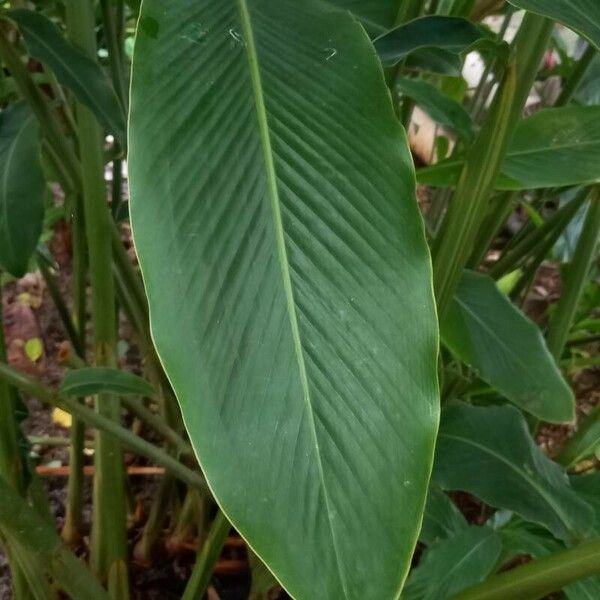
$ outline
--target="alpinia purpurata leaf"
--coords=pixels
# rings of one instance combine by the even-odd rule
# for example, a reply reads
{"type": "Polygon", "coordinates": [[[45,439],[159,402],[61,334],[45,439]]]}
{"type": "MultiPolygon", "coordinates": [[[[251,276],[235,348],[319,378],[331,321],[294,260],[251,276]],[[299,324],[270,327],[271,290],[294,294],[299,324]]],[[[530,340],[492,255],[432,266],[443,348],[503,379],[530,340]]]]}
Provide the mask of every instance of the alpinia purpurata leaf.
{"type": "Polygon", "coordinates": [[[596,0],[509,0],[514,6],[542,15],[559,22],[579,33],[585,37],[600,50],[600,2],[596,0]]]}
{"type": "Polygon", "coordinates": [[[0,113],[0,270],[4,269],[16,277],[22,276],[27,270],[30,259],[37,245],[43,227],[45,179],[40,162],[40,152],[37,121],[26,104],[20,103],[10,106],[0,113]]]}
{"type": "Polygon", "coordinates": [[[434,479],[444,490],[460,490],[474,495],[493,507],[510,510],[527,520],[542,525],[559,538],[565,540],[577,539],[588,532],[592,526],[593,512],[591,507],[577,496],[571,487],[565,471],[542,453],[529,433],[527,423],[519,411],[510,405],[478,407],[455,401],[443,411],[436,449],[434,479]]]}
{"type": "Polygon", "coordinates": [[[441,326],[441,333],[444,343],[459,359],[472,367],[483,380],[495,388],[514,404],[541,420],[551,422],[568,422],[574,418],[574,397],[571,389],[563,377],[547,347],[540,329],[519,310],[498,288],[490,277],[471,271],[465,271],[441,326]]]}
{"type": "MultiPolygon", "coordinates": [[[[511,190],[568,186],[600,181],[600,106],[571,106],[542,110],[525,119],[519,124],[502,168],[502,173],[496,184],[496,189],[511,190]]],[[[420,183],[435,186],[448,186],[455,185],[460,175],[463,164],[461,159],[450,159],[420,170],[416,173],[420,183]]]]}
{"type": "Polygon", "coordinates": [[[64,38],[57,26],[41,13],[26,9],[16,9],[4,13],[17,24],[24,37],[28,50],[32,56],[53,70],[59,83],[72,91],[80,102],[92,110],[101,125],[109,132],[124,141],[126,137],[126,131],[124,110],[119,101],[112,85],[98,63],[88,57],[64,38]]]}
{"type": "Polygon", "coordinates": [[[438,416],[436,371],[437,337],[429,258],[415,198],[415,182],[405,136],[396,119],[375,51],[360,25],[349,14],[309,1],[276,0],[145,0],[134,57],[130,138],[131,218],[149,300],[153,334],[160,355],[181,404],[186,425],[211,489],[226,515],[293,596],[300,599],[380,599],[397,597],[408,568],[422,518],[438,416]]]}

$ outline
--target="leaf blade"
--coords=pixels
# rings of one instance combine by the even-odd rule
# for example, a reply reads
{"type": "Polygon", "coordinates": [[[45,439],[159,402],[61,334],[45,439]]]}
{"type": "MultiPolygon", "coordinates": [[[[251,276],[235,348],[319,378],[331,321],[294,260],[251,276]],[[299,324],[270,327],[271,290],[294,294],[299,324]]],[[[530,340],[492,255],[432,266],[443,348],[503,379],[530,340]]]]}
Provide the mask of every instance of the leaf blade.
{"type": "Polygon", "coordinates": [[[465,271],[446,317],[441,325],[441,334],[445,344],[463,361],[475,368],[480,377],[499,391],[513,403],[539,419],[551,422],[568,422],[574,417],[574,396],[569,386],[561,375],[538,327],[524,315],[499,291],[491,278],[473,271],[465,271]]]}
{"type": "Polygon", "coordinates": [[[449,405],[443,412],[434,465],[434,479],[443,489],[464,491],[474,494],[492,506],[511,510],[525,519],[543,526],[560,539],[572,540],[588,532],[592,521],[592,508],[580,500],[570,486],[565,473],[558,465],[543,455],[529,434],[525,420],[515,408],[508,406],[473,407],[458,401],[449,405]],[[463,467],[469,463],[469,470],[463,467]]]}
{"type": "Polygon", "coordinates": [[[215,3],[179,0],[167,11],[158,1],[146,1],[142,17],[156,22],[140,30],[134,60],[130,153],[133,230],[150,302],[154,340],[183,408],[184,418],[212,489],[228,517],[284,585],[298,598],[385,597],[397,594],[410,559],[426,494],[427,474],[436,423],[435,321],[425,240],[414,200],[414,187],[406,141],[395,119],[376,56],[359,26],[348,16],[319,9],[311,3],[248,1],[215,3]],[[200,25],[207,33],[199,44],[185,39],[188,27],[200,25]],[[378,498],[364,497],[364,489],[381,487],[385,471],[386,491],[378,498]],[[179,163],[160,168],[159,155],[177,154],[179,163]],[[416,424],[399,434],[397,427],[403,414],[416,424]],[[177,81],[170,67],[187,57],[177,81]],[[356,548],[356,541],[371,548],[368,560],[356,548]],[[388,547],[388,556],[375,557],[372,547],[388,547]],[[314,443],[306,379],[318,442],[314,443]],[[374,148],[384,149],[385,161],[374,160],[374,148]],[[357,135],[366,142],[365,151],[352,142],[357,135]],[[401,460],[390,481],[389,464],[401,460]],[[254,498],[252,512],[242,496],[254,498]],[[408,288],[413,302],[400,296],[408,288]],[[298,360],[299,338],[304,366],[298,360]],[[363,84],[367,95],[354,93],[363,84]],[[203,68],[203,79],[192,75],[203,68]]]}
{"type": "Polygon", "coordinates": [[[20,277],[27,272],[29,261],[37,245],[42,231],[44,212],[43,203],[44,199],[45,181],[39,154],[38,125],[33,115],[25,104],[19,103],[9,107],[0,113],[0,266],[16,277],[20,277]]]}
{"type": "Polygon", "coordinates": [[[126,128],[124,111],[110,82],[99,65],[84,54],[66,40],[58,28],[50,20],[40,13],[26,9],[12,9],[5,14],[19,26],[23,35],[29,52],[35,58],[51,68],[60,83],[72,91],[80,102],[92,110],[101,124],[111,133],[115,134],[122,142],[126,142],[126,128]]]}

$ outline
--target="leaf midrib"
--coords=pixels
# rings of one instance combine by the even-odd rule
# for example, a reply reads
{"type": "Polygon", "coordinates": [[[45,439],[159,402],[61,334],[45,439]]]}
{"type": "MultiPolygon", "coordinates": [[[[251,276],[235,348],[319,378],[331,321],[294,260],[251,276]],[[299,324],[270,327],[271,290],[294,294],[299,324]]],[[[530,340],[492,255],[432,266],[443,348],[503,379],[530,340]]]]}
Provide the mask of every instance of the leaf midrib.
{"type": "Polygon", "coordinates": [[[277,250],[292,333],[303,393],[308,413],[311,433],[316,450],[317,463],[323,492],[327,517],[338,574],[345,598],[350,599],[342,569],[331,516],[330,502],[327,491],[316,429],[315,420],[303,351],[286,246],[278,187],[266,107],[262,86],[261,76],[250,13],[248,7],[247,0],[237,0],[248,61],[261,142],[264,156],[269,193],[274,222],[277,250]]]}

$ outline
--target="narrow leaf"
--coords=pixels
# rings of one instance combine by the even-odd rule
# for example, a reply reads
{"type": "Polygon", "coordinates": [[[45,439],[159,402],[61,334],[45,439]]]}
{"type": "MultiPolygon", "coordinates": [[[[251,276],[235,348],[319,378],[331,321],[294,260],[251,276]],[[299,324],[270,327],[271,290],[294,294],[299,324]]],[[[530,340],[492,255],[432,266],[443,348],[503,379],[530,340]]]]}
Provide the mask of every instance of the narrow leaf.
{"type": "Polygon", "coordinates": [[[449,405],[443,413],[436,451],[436,459],[434,467],[434,479],[444,490],[459,490],[473,494],[491,506],[511,510],[525,519],[542,525],[560,539],[570,539],[578,537],[590,529],[593,515],[591,507],[580,499],[570,487],[568,478],[561,467],[546,457],[536,445],[528,430],[526,421],[518,410],[509,406],[475,407],[457,402],[449,405]]]}
{"type": "Polygon", "coordinates": [[[190,437],[215,497],[232,523],[295,599],[396,598],[410,564],[425,500],[437,418],[436,323],[428,255],[416,202],[412,163],[403,131],[396,119],[376,55],[362,27],[346,12],[329,10],[319,3],[287,0],[173,0],[145,0],[142,21],[134,54],[130,148],[131,218],[151,309],[154,339],[181,406],[190,437]],[[199,41],[189,41],[185,31],[200,26],[207,34],[199,41]]]}
{"type": "MultiPolygon", "coordinates": [[[[600,181],[600,106],[570,106],[539,111],[519,124],[502,168],[502,174],[496,183],[496,189],[511,190],[568,186],[600,181]]],[[[417,171],[419,183],[434,186],[451,186],[457,183],[463,164],[462,160],[454,158],[417,171]]]]}
{"type": "Polygon", "coordinates": [[[485,43],[486,47],[496,46],[497,51],[506,54],[506,47],[501,44],[495,44],[493,34],[488,30],[460,17],[438,16],[428,16],[413,20],[397,27],[375,39],[374,44],[383,64],[387,66],[393,66],[399,63],[410,53],[423,48],[434,48],[457,54],[469,51],[478,45],[485,43]]]}
{"type": "Polygon", "coordinates": [[[600,50],[600,3],[596,0],[509,0],[514,6],[548,17],[563,24],[584,36],[600,50]]]}
{"type": "Polygon", "coordinates": [[[457,292],[441,325],[441,335],[446,346],[462,361],[470,365],[484,381],[494,387],[513,403],[541,420],[552,422],[567,422],[574,418],[574,396],[569,386],[560,373],[538,327],[531,321],[501,293],[492,278],[470,271],[464,271],[457,292]]]}
{"type": "Polygon", "coordinates": [[[107,131],[116,135],[123,141],[127,138],[124,111],[110,82],[98,64],[89,58],[66,40],[56,25],[40,13],[25,9],[15,9],[6,13],[19,27],[23,35],[29,52],[32,56],[52,69],[60,84],[71,90],[80,102],[92,110],[100,123],[107,131]]]}
{"type": "Polygon", "coordinates": [[[35,249],[42,231],[44,212],[44,198],[45,182],[40,160],[40,153],[37,121],[26,105],[20,103],[11,106],[0,112],[0,270],[4,269],[17,278],[23,276],[28,268],[29,260],[35,249]]]}
{"type": "Polygon", "coordinates": [[[458,533],[453,537],[439,542],[430,547],[425,553],[418,567],[412,571],[401,600],[447,600],[460,591],[483,581],[493,570],[500,555],[502,545],[500,535],[488,527],[471,526],[458,533]]]}
{"type": "Polygon", "coordinates": [[[456,101],[442,92],[436,86],[426,81],[400,77],[396,80],[395,85],[398,90],[415,101],[422,108],[436,121],[453,129],[463,138],[468,140],[474,136],[473,124],[469,113],[456,101]]]}
{"type": "Polygon", "coordinates": [[[104,393],[112,393],[120,395],[138,395],[148,397],[154,396],[155,392],[151,384],[144,379],[132,373],[115,369],[99,367],[85,367],[79,369],[68,371],[63,381],[60,389],[63,394],[78,397],[91,396],[104,393]]]}

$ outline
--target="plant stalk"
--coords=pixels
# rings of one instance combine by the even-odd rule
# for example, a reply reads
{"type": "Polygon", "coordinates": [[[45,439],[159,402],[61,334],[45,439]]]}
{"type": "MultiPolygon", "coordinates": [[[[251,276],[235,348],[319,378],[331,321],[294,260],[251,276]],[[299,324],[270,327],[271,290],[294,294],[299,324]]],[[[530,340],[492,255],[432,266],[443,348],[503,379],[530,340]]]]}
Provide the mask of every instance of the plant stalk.
{"type": "Polygon", "coordinates": [[[596,54],[596,47],[589,43],[581,58],[578,60],[571,73],[564,83],[560,94],[555,104],[556,107],[564,106],[570,102],[578,88],[582,80],[592,63],[596,54]]]}
{"type": "Polygon", "coordinates": [[[182,600],[195,600],[202,598],[208,587],[214,567],[220,555],[221,551],[231,527],[231,525],[221,510],[219,510],[214,520],[206,540],[198,556],[190,578],[182,596],[182,600]]]}
{"type": "Polygon", "coordinates": [[[596,540],[583,542],[574,548],[532,561],[516,568],[491,577],[487,580],[460,593],[453,596],[450,600],[506,600],[510,599],[529,600],[538,600],[554,592],[561,590],[564,586],[577,580],[594,575],[600,574],[600,540],[596,540]]]}
{"type": "MultiPolygon", "coordinates": [[[[116,323],[114,281],[112,275],[112,251],[110,237],[110,224],[104,177],[103,136],[93,113],[85,106],[78,103],[76,109],[81,165],[83,201],[92,293],[92,319],[94,331],[94,353],[96,366],[116,367],[116,323]]],[[[127,563],[126,511],[122,449],[109,437],[100,431],[96,445],[93,501],[94,511],[91,547],[91,561],[95,572],[102,578],[108,580],[109,590],[116,591],[112,596],[117,600],[128,599],[127,586],[123,584],[123,566],[127,563]]],[[[68,0],[67,5],[67,22],[70,39],[77,47],[94,60],[96,56],[95,21],[94,7],[92,0],[68,0]]],[[[99,414],[117,423],[120,419],[120,401],[115,395],[103,394],[96,398],[96,408],[99,414]]]]}
{"type": "Polygon", "coordinates": [[[564,278],[560,299],[548,330],[547,341],[548,347],[553,356],[558,360],[562,355],[571,326],[574,320],[577,308],[582,296],[590,268],[594,259],[595,252],[600,236],[600,186],[596,186],[591,193],[587,216],[571,262],[564,278]]]}
{"type": "Polygon", "coordinates": [[[467,264],[480,228],[488,209],[488,201],[509,145],[534,81],[553,28],[553,22],[543,17],[526,13],[514,44],[514,57],[508,67],[498,93],[477,138],[467,153],[467,158],[451,204],[433,247],[434,285],[439,315],[443,316],[454,294],[463,269],[467,264]]]}

